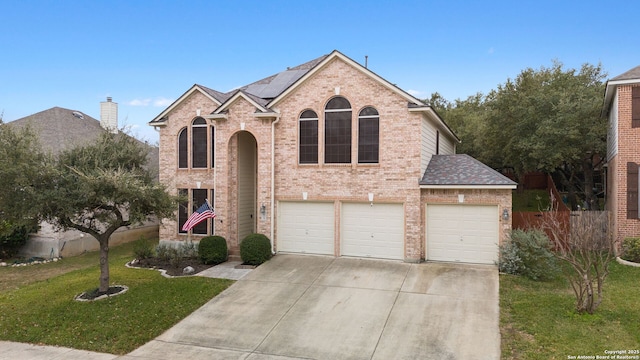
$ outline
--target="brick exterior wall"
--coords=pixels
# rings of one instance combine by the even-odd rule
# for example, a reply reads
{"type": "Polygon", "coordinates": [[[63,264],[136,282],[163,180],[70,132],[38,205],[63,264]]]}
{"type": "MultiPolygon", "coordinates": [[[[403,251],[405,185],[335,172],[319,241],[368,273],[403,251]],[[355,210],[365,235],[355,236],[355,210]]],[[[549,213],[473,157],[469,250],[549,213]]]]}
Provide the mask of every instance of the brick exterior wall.
{"type": "MultiPolygon", "coordinates": [[[[425,258],[425,202],[457,203],[457,194],[464,193],[469,204],[496,204],[503,208],[511,209],[511,190],[423,190],[419,189],[421,150],[421,113],[408,111],[407,100],[336,57],[272,107],[280,113],[278,121],[256,117],[256,108],[242,96],[229,105],[227,118],[210,121],[215,128],[215,169],[177,169],[177,135],[182,128],[189,125],[196,115],[196,109],[201,109],[202,115],[211,113],[218,105],[199,92],[193,93],[170,112],[167,125],[160,130],[160,180],[174,192],[179,188],[195,188],[195,181],[200,181],[202,188],[215,188],[216,234],[226,238],[231,249],[237,249],[239,241],[237,231],[237,135],[241,130],[250,133],[257,141],[256,216],[260,207],[264,205],[267,211],[266,218],[256,217],[256,231],[270,236],[274,232],[273,242],[277,251],[277,229],[273,229],[271,209],[277,214],[279,201],[303,201],[303,191],[308,194],[307,201],[326,201],[335,203],[335,255],[340,257],[340,205],[344,202],[368,202],[368,193],[374,193],[375,202],[404,204],[405,215],[405,259],[411,262],[425,258]],[[352,106],[352,164],[324,164],[324,108],[328,101],[337,95],[345,97],[352,106]],[[379,113],[380,144],[378,164],[357,164],[357,150],[358,112],[368,106],[374,106],[379,113]],[[299,116],[306,109],[314,110],[319,116],[319,164],[298,164],[298,148],[299,116]],[[275,194],[271,194],[272,126],[275,126],[275,194]]],[[[177,234],[176,220],[164,220],[160,232],[160,240],[185,240],[186,236],[177,234]]],[[[510,221],[501,225],[500,235],[502,239],[510,228],[510,221]]]]}
{"type": "Polygon", "coordinates": [[[640,128],[632,128],[632,110],[631,106],[632,102],[632,87],[636,86],[640,86],[640,84],[633,84],[631,85],[621,85],[617,87],[618,108],[610,111],[617,111],[618,117],[618,153],[608,162],[607,179],[607,193],[609,197],[607,201],[607,209],[611,211],[614,223],[614,227],[618,241],[628,237],[640,235],[640,219],[627,219],[626,211],[627,207],[627,163],[630,162],[640,163],[640,128]]]}

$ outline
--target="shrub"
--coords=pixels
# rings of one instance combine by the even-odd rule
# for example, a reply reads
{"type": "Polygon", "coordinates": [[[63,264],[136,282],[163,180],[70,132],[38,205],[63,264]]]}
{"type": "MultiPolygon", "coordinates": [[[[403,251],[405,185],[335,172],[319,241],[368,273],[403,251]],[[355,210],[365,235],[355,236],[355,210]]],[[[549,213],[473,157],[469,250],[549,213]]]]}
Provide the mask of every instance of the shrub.
{"type": "Polygon", "coordinates": [[[182,257],[189,258],[194,258],[198,257],[198,245],[193,242],[189,241],[187,242],[181,243],[179,247],[180,254],[182,257]]]}
{"type": "Polygon", "coordinates": [[[240,254],[242,259],[245,264],[254,265],[259,265],[270,259],[272,256],[270,240],[264,234],[250,234],[241,241],[240,248],[240,254]]]}
{"type": "Polygon", "coordinates": [[[550,243],[548,238],[541,230],[531,230],[525,231],[516,229],[512,231],[509,242],[501,246],[499,266],[500,271],[511,274],[524,276],[533,280],[546,280],[554,278],[559,274],[559,269],[557,261],[550,249],[550,243]]]}
{"type": "Polygon", "coordinates": [[[140,260],[151,258],[154,256],[153,245],[152,241],[148,239],[143,236],[138,239],[134,244],[133,249],[135,259],[140,260]]]}
{"type": "Polygon", "coordinates": [[[228,251],[227,244],[225,238],[218,236],[207,236],[200,240],[198,247],[198,253],[199,257],[203,264],[219,264],[226,261],[228,257],[228,251]]]}
{"type": "Polygon", "coordinates": [[[30,230],[27,226],[12,227],[10,225],[6,227],[12,230],[6,235],[0,236],[0,258],[6,259],[15,256],[19,250],[27,241],[30,230]]]}
{"type": "Polygon", "coordinates": [[[160,244],[155,248],[156,257],[161,260],[166,261],[170,260],[171,257],[170,252],[171,247],[169,245],[165,244],[160,244]]]}
{"type": "Polygon", "coordinates": [[[640,263],[640,238],[624,238],[622,246],[622,258],[625,260],[637,263],[640,263]]]}

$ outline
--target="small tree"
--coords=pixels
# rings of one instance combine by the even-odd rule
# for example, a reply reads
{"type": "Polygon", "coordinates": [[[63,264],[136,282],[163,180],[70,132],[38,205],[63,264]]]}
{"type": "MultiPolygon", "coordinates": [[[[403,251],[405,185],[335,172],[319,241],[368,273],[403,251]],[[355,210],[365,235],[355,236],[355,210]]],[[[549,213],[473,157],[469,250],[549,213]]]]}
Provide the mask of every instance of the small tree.
{"type": "Polygon", "coordinates": [[[42,213],[44,218],[63,230],[75,229],[93,236],[100,243],[100,281],[99,292],[106,292],[109,288],[109,273],[108,256],[110,236],[121,227],[139,224],[153,216],[164,218],[172,216],[175,208],[175,199],[168,194],[163,186],[156,182],[153,175],[146,167],[146,151],[141,144],[129,136],[105,132],[96,142],[87,146],[74,148],[61,153],[55,163],[55,179],[50,186],[40,189],[45,205],[42,213]]]}
{"type": "Polygon", "coordinates": [[[570,229],[570,234],[567,239],[565,227],[559,220],[560,216],[555,216],[558,211],[554,209],[542,222],[542,226],[546,231],[555,247],[555,255],[569,266],[563,270],[563,274],[568,280],[573,290],[576,300],[576,312],[593,314],[603,300],[603,289],[604,283],[609,273],[609,266],[614,257],[615,241],[610,226],[609,212],[597,212],[585,211],[580,213],[579,217],[572,217],[570,229]]]}

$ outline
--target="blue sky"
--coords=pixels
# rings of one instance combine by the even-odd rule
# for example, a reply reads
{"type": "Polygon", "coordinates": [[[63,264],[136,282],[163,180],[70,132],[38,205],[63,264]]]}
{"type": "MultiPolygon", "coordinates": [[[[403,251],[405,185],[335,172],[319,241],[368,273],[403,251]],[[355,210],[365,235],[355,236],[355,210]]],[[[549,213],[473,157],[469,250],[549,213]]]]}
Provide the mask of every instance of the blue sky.
{"type": "Polygon", "coordinates": [[[63,1],[0,0],[0,111],[7,122],[57,106],[80,111],[98,119],[100,102],[111,96],[119,105],[119,125],[128,125],[134,135],[154,143],[158,137],[154,130],[146,124],[195,83],[225,92],[337,50],[362,63],[367,54],[369,68],[384,78],[420,98],[427,98],[436,91],[449,100],[487,92],[529,67],[550,66],[555,58],[571,68],[579,68],[582,63],[601,64],[612,78],[640,64],[640,49],[637,26],[640,3],[635,1],[604,2],[600,1],[382,1],[299,1],[169,1],[157,0],[63,1]]]}

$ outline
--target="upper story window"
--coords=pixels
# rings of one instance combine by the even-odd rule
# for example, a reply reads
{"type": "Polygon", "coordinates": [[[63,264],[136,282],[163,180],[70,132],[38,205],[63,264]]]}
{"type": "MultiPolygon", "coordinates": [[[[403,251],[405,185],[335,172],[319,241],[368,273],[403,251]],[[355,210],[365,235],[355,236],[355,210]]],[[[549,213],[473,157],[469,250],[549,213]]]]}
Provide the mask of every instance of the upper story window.
{"type": "Polygon", "coordinates": [[[359,113],[358,120],[358,163],[378,163],[379,159],[379,115],[377,110],[372,107],[366,107],[359,113]]]}
{"type": "Polygon", "coordinates": [[[327,103],[325,110],[325,155],[325,163],[351,163],[351,156],[352,118],[351,120],[352,113],[351,106],[348,100],[342,97],[335,97],[327,103]]]}
{"type": "Polygon", "coordinates": [[[204,118],[199,117],[194,119],[192,123],[192,168],[207,168],[207,143],[208,145],[207,136],[207,124],[204,118]]]}
{"type": "Polygon", "coordinates": [[[313,110],[306,110],[301,115],[299,121],[299,160],[300,164],[318,164],[318,116],[313,110]]]}
{"type": "Polygon", "coordinates": [[[201,168],[214,167],[215,143],[215,129],[213,126],[209,127],[205,119],[201,117],[194,119],[190,127],[186,127],[180,130],[178,134],[178,168],[183,169],[190,168],[201,168]],[[191,135],[191,142],[189,142],[189,135],[191,135]]]}
{"type": "Polygon", "coordinates": [[[632,88],[632,126],[633,128],[640,127],[640,87],[637,87],[637,86],[632,88]]]}
{"type": "Polygon", "coordinates": [[[188,128],[184,128],[179,132],[178,139],[178,168],[188,168],[188,128]]]}

